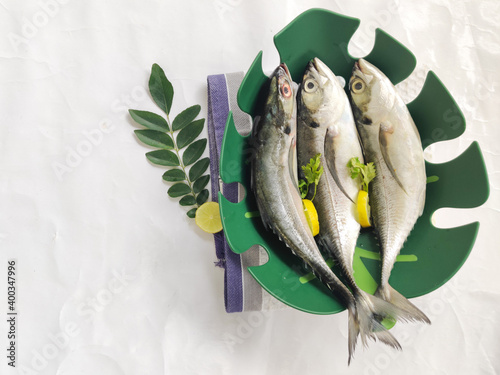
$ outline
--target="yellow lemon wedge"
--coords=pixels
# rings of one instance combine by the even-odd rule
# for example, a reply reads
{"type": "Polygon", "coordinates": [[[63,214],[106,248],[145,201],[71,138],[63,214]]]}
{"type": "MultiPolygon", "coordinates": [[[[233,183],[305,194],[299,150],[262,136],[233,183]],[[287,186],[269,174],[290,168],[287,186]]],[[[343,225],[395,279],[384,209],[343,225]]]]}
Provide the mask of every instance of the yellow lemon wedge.
{"type": "Polygon", "coordinates": [[[319,232],[319,225],[318,214],[314,205],[312,201],[307,199],[303,199],[302,201],[303,203],[303,207],[306,218],[310,228],[313,234],[313,236],[316,236],[319,232]]]}
{"type": "Polygon", "coordinates": [[[364,228],[371,227],[370,216],[370,208],[369,203],[368,194],[365,190],[360,190],[358,194],[357,203],[357,209],[359,220],[360,225],[364,228]]]}
{"type": "Polygon", "coordinates": [[[203,204],[196,210],[195,219],[197,226],[207,233],[216,233],[222,231],[222,225],[219,208],[219,204],[216,202],[207,202],[203,204]]]}

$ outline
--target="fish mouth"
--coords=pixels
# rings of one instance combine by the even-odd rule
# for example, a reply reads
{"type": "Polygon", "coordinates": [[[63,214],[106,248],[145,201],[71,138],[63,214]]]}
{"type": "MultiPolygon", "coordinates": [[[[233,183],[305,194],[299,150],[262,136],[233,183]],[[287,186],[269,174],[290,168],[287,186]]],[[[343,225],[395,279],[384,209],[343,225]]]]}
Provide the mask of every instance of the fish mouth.
{"type": "Polygon", "coordinates": [[[364,75],[374,75],[374,71],[373,66],[367,61],[361,58],[359,60],[355,62],[354,66],[353,71],[357,71],[356,70],[364,75]]]}
{"type": "Polygon", "coordinates": [[[366,61],[362,59],[360,59],[354,63],[353,73],[357,73],[356,72],[360,75],[365,75],[369,73],[369,71],[366,64],[366,61]]]}
{"type": "Polygon", "coordinates": [[[316,72],[325,77],[327,77],[327,74],[325,69],[326,65],[318,58],[316,57],[310,61],[310,66],[316,70],[316,72]]]}
{"type": "Polygon", "coordinates": [[[289,70],[286,64],[285,63],[281,63],[279,66],[280,70],[282,70],[285,74],[287,77],[291,79],[291,75],[289,70]]]}
{"type": "Polygon", "coordinates": [[[328,77],[327,76],[327,75],[324,68],[323,67],[324,63],[316,57],[312,59],[311,59],[308,64],[303,76],[303,81],[312,76],[313,77],[319,82],[328,77]]]}
{"type": "Polygon", "coordinates": [[[360,70],[361,70],[360,66],[359,61],[356,61],[354,64],[354,66],[353,71],[360,70]]]}
{"type": "Polygon", "coordinates": [[[314,69],[316,69],[319,73],[320,69],[319,65],[318,60],[319,62],[318,58],[315,58],[311,60],[310,63],[314,69]]]}
{"type": "Polygon", "coordinates": [[[313,73],[311,72],[317,73],[318,71],[314,63],[314,59],[313,59],[309,61],[303,75],[302,80],[304,81],[308,76],[309,75],[313,73]]]}
{"type": "Polygon", "coordinates": [[[359,59],[357,63],[358,63],[359,70],[364,74],[370,73],[369,72],[365,59],[359,59]]]}
{"type": "Polygon", "coordinates": [[[366,61],[362,59],[359,59],[359,60],[355,62],[352,71],[352,75],[350,79],[350,83],[356,78],[360,78],[366,81],[369,81],[370,74],[365,63],[366,61]]]}

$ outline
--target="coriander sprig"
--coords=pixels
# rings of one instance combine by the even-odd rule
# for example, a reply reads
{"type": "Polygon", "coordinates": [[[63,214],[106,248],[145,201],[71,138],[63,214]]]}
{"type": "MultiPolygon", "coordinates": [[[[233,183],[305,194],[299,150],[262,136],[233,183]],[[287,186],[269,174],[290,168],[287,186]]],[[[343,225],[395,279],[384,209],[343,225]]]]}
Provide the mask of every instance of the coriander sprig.
{"type": "Polygon", "coordinates": [[[162,68],[157,64],[153,64],[149,84],[149,90],[154,101],[166,115],[166,118],[152,112],[136,110],[129,110],[131,117],[139,124],[148,129],[135,130],[135,134],[141,142],[158,149],[147,153],[146,156],[150,162],[159,165],[170,167],[163,175],[164,181],[175,182],[168,190],[168,195],[172,197],[182,197],[178,203],[183,206],[195,206],[186,213],[190,218],[194,218],[197,208],[208,200],[209,192],[205,188],[210,178],[209,174],[203,176],[209,165],[209,158],[200,159],[207,145],[207,138],[197,139],[203,129],[205,119],[195,120],[202,108],[198,105],[194,105],[179,113],[171,123],[169,116],[174,94],[173,86],[167,78],[162,68]]]}
{"type": "Polygon", "coordinates": [[[320,166],[321,162],[320,160],[321,154],[319,153],[313,157],[307,165],[300,167],[302,168],[305,179],[299,179],[299,190],[301,194],[301,198],[304,199],[308,194],[310,185],[314,184],[314,192],[311,201],[314,200],[319,182],[321,176],[323,172],[323,166],[320,166]]]}
{"type": "Polygon", "coordinates": [[[361,187],[364,191],[368,192],[368,186],[371,181],[376,177],[376,170],[373,162],[367,163],[366,165],[360,162],[358,157],[354,157],[349,160],[347,166],[353,180],[359,177],[361,183],[361,187]]]}

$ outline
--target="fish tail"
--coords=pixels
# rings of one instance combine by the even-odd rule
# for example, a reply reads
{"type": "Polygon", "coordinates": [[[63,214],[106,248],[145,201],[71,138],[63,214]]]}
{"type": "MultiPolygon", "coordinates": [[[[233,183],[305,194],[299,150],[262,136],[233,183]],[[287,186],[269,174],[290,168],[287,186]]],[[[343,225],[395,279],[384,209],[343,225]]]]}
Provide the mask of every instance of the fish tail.
{"type": "Polygon", "coordinates": [[[397,350],[402,350],[401,346],[395,337],[379,323],[378,322],[374,325],[379,325],[378,329],[380,329],[380,331],[375,331],[374,334],[376,338],[377,339],[387,345],[392,347],[397,350]]]}
{"type": "Polygon", "coordinates": [[[380,322],[385,317],[393,317],[400,313],[398,309],[389,303],[364,292],[365,291],[359,290],[356,295],[357,316],[360,328],[360,334],[362,342],[366,345],[367,338],[377,341],[378,340],[396,349],[401,350],[401,346],[397,340],[380,322]]]}
{"type": "Polygon", "coordinates": [[[367,347],[369,339],[381,342],[398,350],[402,349],[398,341],[380,322],[385,317],[395,318],[408,315],[405,311],[400,311],[400,309],[390,303],[366,293],[359,289],[355,294],[355,302],[348,307],[348,351],[349,355],[348,362],[349,365],[353,356],[359,335],[363,347],[367,347]]]}
{"type": "Polygon", "coordinates": [[[408,299],[398,292],[388,284],[386,284],[382,287],[381,285],[376,291],[375,296],[379,297],[379,298],[389,302],[398,309],[393,313],[392,317],[397,319],[411,321],[419,321],[431,324],[430,320],[424,313],[408,300],[408,299]]]}
{"type": "Polygon", "coordinates": [[[353,305],[348,307],[348,356],[348,366],[350,363],[352,358],[353,358],[358,336],[360,332],[359,322],[358,322],[355,305],[353,305]]]}

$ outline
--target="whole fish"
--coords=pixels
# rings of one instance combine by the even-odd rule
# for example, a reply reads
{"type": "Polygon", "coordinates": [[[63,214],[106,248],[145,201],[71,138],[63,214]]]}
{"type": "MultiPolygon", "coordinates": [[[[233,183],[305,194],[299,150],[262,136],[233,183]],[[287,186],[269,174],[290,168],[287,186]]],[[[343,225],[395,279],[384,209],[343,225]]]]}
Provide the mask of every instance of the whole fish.
{"type": "MultiPolygon", "coordinates": [[[[252,176],[252,187],[264,226],[273,230],[295,255],[301,258],[312,270],[315,274],[339,299],[350,311],[350,319],[356,319],[354,297],[328,266],[318,248],[306,219],[293,168],[293,157],[295,153],[296,135],[296,106],[292,80],[285,64],[281,64],[270,77],[269,92],[261,118],[254,126],[252,133],[255,150],[251,168],[252,176]]],[[[349,361],[352,356],[352,352],[356,338],[349,330],[349,361]]]]}
{"type": "Polygon", "coordinates": [[[357,286],[353,277],[353,258],[360,227],[356,217],[357,213],[355,202],[360,189],[359,183],[351,178],[347,165],[351,157],[357,157],[363,162],[363,155],[348,97],[333,72],[320,59],[315,58],[308,65],[297,95],[298,112],[297,117],[297,152],[299,165],[306,165],[313,156],[321,154],[320,159],[325,171],[319,181],[314,200],[320,224],[320,231],[317,239],[322,248],[337,261],[345,277],[346,284],[350,289],[355,299],[355,307],[357,319],[352,321],[360,326],[350,326],[356,334],[360,333],[362,342],[366,345],[366,337],[375,338],[397,348],[401,348],[392,335],[377,321],[382,316],[398,317],[398,311],[391,304],[367,294],[357,286]]]}
{"type": "Polygon", "coordinates": [[[374,225],[380,241],[382,257],[382,271],[380,284],[375,295],[410,313],[409,319],[430,323],[428,317],[402,295],[389,285],[390,274],[397,257],[416,221],[422,214],[425,202],[426,182],[425,165],[420,137],[417,129],[405,104],[388,78],[376,67],[364,59],[360,59],[355,64],[349,84],[351,103],[364,150],[365,160],[374,164],[378,173],[368,188],[374,225]]]}

